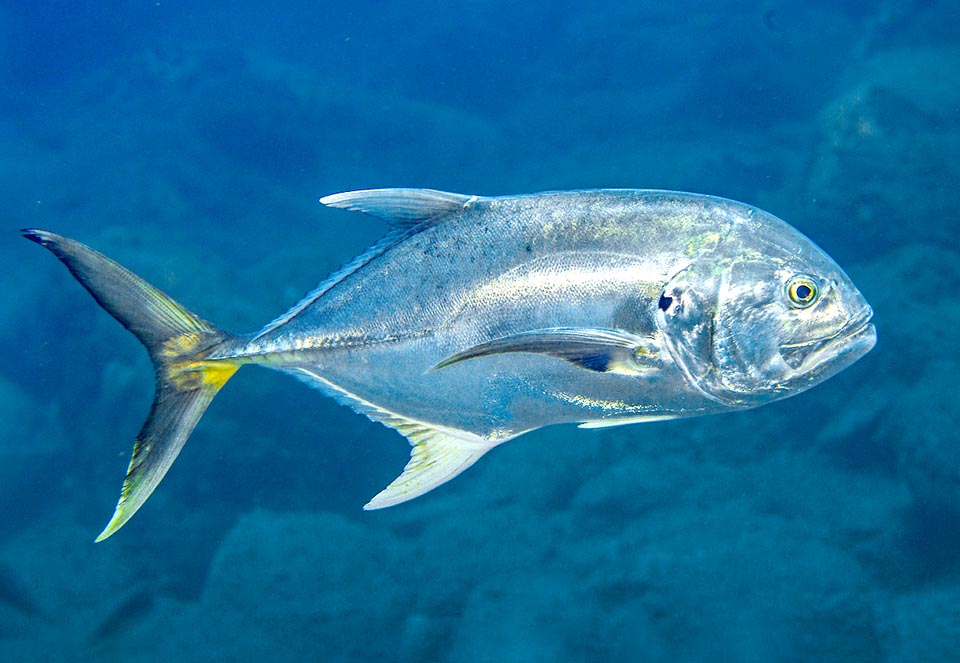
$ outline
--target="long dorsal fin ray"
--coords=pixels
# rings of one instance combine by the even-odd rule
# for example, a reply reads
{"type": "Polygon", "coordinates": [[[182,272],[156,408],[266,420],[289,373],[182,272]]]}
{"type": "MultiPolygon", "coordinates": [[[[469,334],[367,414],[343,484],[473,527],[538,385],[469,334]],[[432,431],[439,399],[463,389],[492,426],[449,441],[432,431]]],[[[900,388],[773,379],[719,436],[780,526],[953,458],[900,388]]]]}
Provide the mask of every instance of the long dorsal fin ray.
{"type": "Polygon", "coordinates": [[[402,473],[383,490],[371,499],[363,508],[371,510],[392,506],[415,498],[454,478],[472,465],[491,448],[502,441],[491,442],[476,434],[468,431],[438,426],[408,418],[384,409],[357,396],[339,387],[306,368],[288,369],[291,374],[371,419],[392,428],[407,438],[411,446],[411,456],[402,473]]]}
{"type": "Polygon", "coordinates": [[[478,200],[476,196],[426,189],[388,188],[351,191],[329,195],[320,199],[321,203],[327,206],[366,213],[386,221],[396,227],[407,228],[465,209],[472,202],[478,200]]]}
{"type": "Polygon", "coordinates": [[[374,189],[345,192],[329,195],[319,199],[326,206],[367,213],[390,223],[391,231],[372,246],[333,273],[307,294],[289,310],[267,324],[254,336],[255,340],[289,321],[345,279],[401,242],[431,226],[436,221],[448,214],[465,208],[479,197],[424,189],[374,189]]]}

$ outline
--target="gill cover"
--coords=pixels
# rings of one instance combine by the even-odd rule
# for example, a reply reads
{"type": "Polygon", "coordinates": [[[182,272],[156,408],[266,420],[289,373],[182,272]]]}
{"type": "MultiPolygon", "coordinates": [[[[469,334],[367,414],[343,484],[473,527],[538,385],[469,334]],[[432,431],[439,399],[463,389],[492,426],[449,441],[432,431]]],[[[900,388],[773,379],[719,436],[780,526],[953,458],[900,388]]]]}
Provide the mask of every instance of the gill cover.
{"type": "Polygon", "coordinates": [[[706,260],[700,260],[689,265],[675,275],[665,286],[658,302],[657,324],[668,350],[690,384],[708,398],[720,403],[729,404],[728,399],[714,393],[710,386],[715,381],[713,357],[714,322],[717,308],[718,295],[723,279],[716,265],[706,260]]]}

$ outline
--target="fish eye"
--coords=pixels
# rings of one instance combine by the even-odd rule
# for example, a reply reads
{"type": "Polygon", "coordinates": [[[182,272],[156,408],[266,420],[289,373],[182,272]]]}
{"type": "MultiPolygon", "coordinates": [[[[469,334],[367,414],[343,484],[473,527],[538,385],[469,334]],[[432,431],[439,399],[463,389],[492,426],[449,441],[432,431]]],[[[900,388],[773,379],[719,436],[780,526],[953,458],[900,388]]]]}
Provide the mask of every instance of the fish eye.
{"type": "Polygon", "coordinates": [[[818,301],[820,294],[820,287],[816,279],[807,275],[800,274],[792,277],[786,282],[786,292],[791,304],[795,308],[804,309],[810,307],[818,301]]]}

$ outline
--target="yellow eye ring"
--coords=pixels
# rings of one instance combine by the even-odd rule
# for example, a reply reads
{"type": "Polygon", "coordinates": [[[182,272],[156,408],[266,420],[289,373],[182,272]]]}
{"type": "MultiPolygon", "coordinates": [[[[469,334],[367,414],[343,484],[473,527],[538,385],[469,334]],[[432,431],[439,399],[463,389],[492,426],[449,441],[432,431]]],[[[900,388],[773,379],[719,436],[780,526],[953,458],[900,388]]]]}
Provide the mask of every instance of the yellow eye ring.
{"type": "Polygon", "coordinates": [[[818,301],[820,294],[820,288],[818,282],[812,277],[805,275],[795,275],[788,280],[786,284],[786,292],[791,305],[795,308],[805,309],[813,305],[818,301]]]}

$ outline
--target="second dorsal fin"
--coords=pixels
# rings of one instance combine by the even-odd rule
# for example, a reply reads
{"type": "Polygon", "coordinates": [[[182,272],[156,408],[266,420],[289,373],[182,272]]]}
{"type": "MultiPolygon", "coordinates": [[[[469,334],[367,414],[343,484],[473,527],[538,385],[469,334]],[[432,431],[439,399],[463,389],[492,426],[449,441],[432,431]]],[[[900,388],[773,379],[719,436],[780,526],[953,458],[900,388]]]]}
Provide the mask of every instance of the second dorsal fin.
{"type": "Polygon", "coordinates": [[[408,227],[464,209],[473,201],[478,200],[477,196],[445,192],[428,189],[392,188],[351,191],[329,195],[320,199],[321,203],[328,206],[366,213],[386,221],[392,225],[400,227],[408,227]]]}
{"type": "Polygon", "coordinates": [[[321,203],[330,207],[363,212],[387,221],[392,228],[381,240],[335,272],[317,286],[288,311],[269,323],[254,336],[254,341],[292,319],[335,286],[370,262],[407,238],[429,227],[432,221],[454,212],[465,208],[479,197],[426,189],[370,189],[331,194],[320,199],[321,203]]]}

